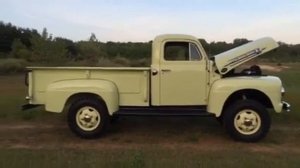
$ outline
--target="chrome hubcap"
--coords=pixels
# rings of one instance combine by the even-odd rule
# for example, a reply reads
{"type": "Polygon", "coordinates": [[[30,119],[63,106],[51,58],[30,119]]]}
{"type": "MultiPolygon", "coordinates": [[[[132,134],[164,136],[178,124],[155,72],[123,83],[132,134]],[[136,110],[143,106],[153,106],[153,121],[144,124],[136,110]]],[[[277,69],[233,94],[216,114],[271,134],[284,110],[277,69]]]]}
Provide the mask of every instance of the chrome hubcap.
{"type": "Polygon", "coordinates": [[[100,114],[95,108],[88,106],[84,106],[86,107],[83,107],[77,111],[76,118],[77,125],[82,129],[86,131],[91,131],[95,129],[99,126],[101,119],[100,114]]]}
{"type": "Polygon", "coordinates": [[[257,132],[261,126],[261,119],[257,112],[254,111],[249,109],[246,109],[241,111],[235,116],[234,121],[234,125],[237,131],[245,135],[248,135],[253,134],[257,132]]]}

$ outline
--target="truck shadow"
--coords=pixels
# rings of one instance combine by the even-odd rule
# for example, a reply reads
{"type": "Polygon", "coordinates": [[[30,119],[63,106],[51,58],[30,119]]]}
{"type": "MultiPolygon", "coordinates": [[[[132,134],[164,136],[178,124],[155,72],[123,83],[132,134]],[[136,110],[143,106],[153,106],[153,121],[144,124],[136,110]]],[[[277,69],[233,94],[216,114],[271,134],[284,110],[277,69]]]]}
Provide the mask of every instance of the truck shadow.
{"type": "Polygon", "coordinates": [[[134,142],[152,143],[167,142],[171,140],[173,143],[180,142],[197,142],[201,140],[208,139],[216,139],[223,140],[228,139],[228,137],[220,123],[217,122],[215,118],[211,117],[140,117],[120,117],[117,121],[113,122],[107,132],[106,137],[111,139],[115,141],[134,142]]]}

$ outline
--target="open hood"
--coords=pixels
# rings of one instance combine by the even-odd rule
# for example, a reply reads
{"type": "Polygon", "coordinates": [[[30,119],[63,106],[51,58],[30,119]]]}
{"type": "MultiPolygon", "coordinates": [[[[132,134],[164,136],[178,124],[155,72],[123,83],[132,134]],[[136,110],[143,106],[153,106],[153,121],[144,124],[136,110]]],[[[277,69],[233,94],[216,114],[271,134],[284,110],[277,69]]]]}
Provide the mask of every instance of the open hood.
{"type": "Polygon", "coordinates": [[[277,42],[272,39],[273,38],[265,37],[267,38],[262,38],[258,40],[254,41],[232,49],[214,56],[214,60],[217,68],[221,75],[225,74],[236,67],[256,57],[274,49],[278,47],[279,46],[277,42]]]}

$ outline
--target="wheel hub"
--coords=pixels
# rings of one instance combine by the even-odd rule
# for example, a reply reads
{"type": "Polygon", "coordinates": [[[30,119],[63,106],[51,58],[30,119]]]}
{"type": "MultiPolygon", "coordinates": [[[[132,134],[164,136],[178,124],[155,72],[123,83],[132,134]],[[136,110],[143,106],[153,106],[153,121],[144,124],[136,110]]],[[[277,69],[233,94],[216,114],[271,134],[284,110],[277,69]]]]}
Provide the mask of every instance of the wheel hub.
{"type": "Polygon", "coordinates": [[[257,112],[253,111],[255,110],[245,109],[247,110],[243,110],[238,113],[237,114],[234,119],[234,125],[237,131],[245,135],[248,135],[256,133],[259,129],[261,125],[261,121],[260,117],[257,112]]]}
{"type": "Polygon", "coordinates": [[[252,121],[248,119],[246,119],[244,123],[244,125],[249,127],[249,126],[253,125],[252,121]]]}
{"type": "Polygon", "coordinates": [[[83,119],[85,122],[90,122],[91,120],[91,116],[87,115],[85,115],[83,119]]]}
{"type": "Polygon", "coordinates": [[[92,107],[86,106],[87,107],[83,107],[77,111],[76,118],[77,125],[82,129],[86,131],[91,131],[97,128],[100,123],[101,117],[100,119],[100,114],[96,109],[92,107]]]}

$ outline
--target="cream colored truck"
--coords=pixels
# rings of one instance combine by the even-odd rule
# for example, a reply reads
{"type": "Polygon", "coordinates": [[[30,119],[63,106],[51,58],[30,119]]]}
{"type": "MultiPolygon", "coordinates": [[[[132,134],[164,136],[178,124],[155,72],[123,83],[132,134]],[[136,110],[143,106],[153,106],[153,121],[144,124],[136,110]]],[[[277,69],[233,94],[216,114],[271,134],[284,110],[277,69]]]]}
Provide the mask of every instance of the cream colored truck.
{"type": "Polygon", "coordinates": [[[152,45],[152,63],[151,67],[136,68],[132,67],[117,68],[91,67],[28,67],[26,82],[28,86],[27,105],[22,106],[24,110],[37,105],[44,105],[46,111],[60,113],[64,111],[68,113],[68,123],[71,130],[77,135],[84,138],[92,138],[100,136],[109,124],[111,118],[120,115],[168,115],[215,116],[224,126],[230,136],[236,140],[251,142],[258,141],[266,135],[270,127],[271,120],[267,108],[279,113],[283,110],[289,111],[290,105],[282,100],[284,91],[281,81],[278,77],[262,75],[259,66],[253,66],[239,73],[234,72],[234,68],[258,56],[278,47],[277,43],[272,38],[263,38],[209,58],[197,38],[186,35],[162,35],[155,38],[152,45]]]}

